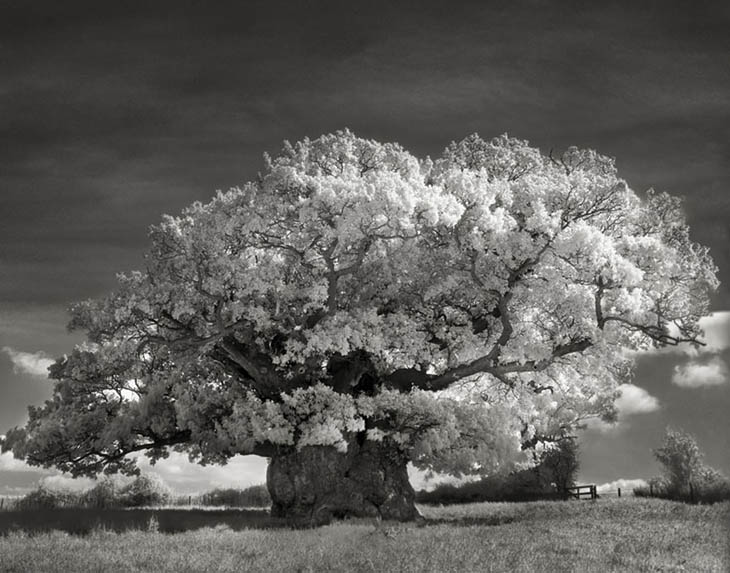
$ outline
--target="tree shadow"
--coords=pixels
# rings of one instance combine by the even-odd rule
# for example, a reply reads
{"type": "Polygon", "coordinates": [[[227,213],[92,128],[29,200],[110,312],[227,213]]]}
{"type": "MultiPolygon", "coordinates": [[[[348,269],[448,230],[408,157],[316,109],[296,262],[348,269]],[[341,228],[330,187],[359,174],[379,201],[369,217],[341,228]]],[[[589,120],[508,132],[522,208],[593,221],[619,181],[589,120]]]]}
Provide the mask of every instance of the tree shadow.
{"type": "MultiPolygon", "coordinates": [[[[320,521],[271,517],[267,509],[215,509],[193,508],[125,509],[55,508],[0,511],[0,536],[17,531],[31,536],[56,530],[82,536],[101,531],[121,533],[127,531],[150,531],[164,533],[179,533],[206,528],[220,528],[236,531],[251,529],[305,529],[330,524],[343,524],[374,523],[373,519],[335,519],[320,521]]],[[[474,517],[424,518],[415,522],[393,522],[388,525],[427,527],[445,525],[453,527],[486,526],[497,526],[519,521],[515,516],[496,515],[474,517]]]]}
{"type": "Polygon", "coordinates": [[[122,532],[135,530],[150,531],[165,533],[177,533],[205,528],[214,528],[221,527],[236,531],[247,529],[294,529],[311,527],[310,522],[299,522],[270,516],[268,510],[234,509],[202,509],[198,508],[184,509],[171,508],[151,509],[111,509],[60,508],[56,509],[14,510],[0,512],[0,535],[21,531],[29,535],[44,533],[56,530],[76,535],[87,535],[96,531],[122,532]]]}
{"type": "Polygon", "coordinates": [[[519,517],[513,516],[507,516],[495,515],[493,516],[471,516],[448,518],[426,518],[418,525],[425,527],[439,525],[447,525],[455,527],[486,526],[498,526],[520,521],[519,517]]]}

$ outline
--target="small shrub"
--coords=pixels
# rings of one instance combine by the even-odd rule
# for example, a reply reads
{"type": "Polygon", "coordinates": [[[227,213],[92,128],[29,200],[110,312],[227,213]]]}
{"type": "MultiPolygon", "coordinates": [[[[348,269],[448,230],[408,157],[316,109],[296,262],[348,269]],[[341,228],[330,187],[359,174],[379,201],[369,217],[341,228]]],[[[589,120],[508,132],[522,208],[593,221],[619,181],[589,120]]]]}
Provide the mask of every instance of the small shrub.
{"type": "Polygon", "coordinates": [[[656,497],[673,500],[696,503],[712,503],[730,500],[730,480],[716,470],[702,463],[703,454],[692,436],[680,430],[666,429],[662,446],[654,451],[654,455],[664,467],[664,476],[652,478],[649,483],[649,487],[636,488],[633,494],[639,497],[656,497]]]}
{"type": "Polygon", "coordinates": [[[109,478],[105,478],[101,480],[92,488],[83,492],[80,498],[80,505],[84,507],[95,508],[110,508],[120,506],[119,493],[119,487],[116,482],[109,478]]]}
{"type": "Polygon", "coordinates": [[[147,532],[151,533],[155,533],[159,532],[159,522],[156,516],[152,515],[149,519],[147,523],[147,532]]]}
{"type": "Polygon", "coordinates": [[[715,503],[725,501],[730,501],[730,481],[721,474],[712,470],[711,479],[704,479],[700,477],[685,489],[674,486],[669,480],[660,477],[651,479],[649,486],[640,487],[633,490],[635,497],[654,497],[678,501],[700,503],[715,503]]]}
{"type": "Polygon", "coordinates": [[[118,497],[120,504],[125,507],[135,507],[157,505],[163,505],[169,503],[173,497],[170,488],[157,476],[140,475],[134,481],[120,489],[118,497]]]}
{"type": "Polygon", "coordinates": [[[41,485],[37,489],[30,492],[16,502],[15,509],[26,510],[57,509],[61,508],[78,506],[80,503],[80,496],[73,492],[62,490],[53,490],[41,485]]]}

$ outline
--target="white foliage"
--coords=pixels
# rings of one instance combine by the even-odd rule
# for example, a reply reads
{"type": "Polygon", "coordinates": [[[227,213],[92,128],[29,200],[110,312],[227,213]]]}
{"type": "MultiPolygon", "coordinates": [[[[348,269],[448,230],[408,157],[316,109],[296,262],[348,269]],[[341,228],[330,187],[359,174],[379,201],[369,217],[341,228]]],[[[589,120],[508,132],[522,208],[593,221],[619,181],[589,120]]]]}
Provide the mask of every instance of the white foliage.
{"type": "Polygon", "coordinates": [[[486,142],[476,135],[449,146],[437,161],[420,161],[399,146],[361,139],[346,131],[286,146],[277,157],[269,158],[260,180],[219,194],[207,204],[194,203],[178,217],[166,217],[152,231],[146,271],[120,275],[118,291],[105,298],[75,305],[71,327],[85,328],[93,345],[82,346],[56,368],[58,401],[38,416],[32,434],[39,448],[68,445],[52,431],[63,418],[69,443],[79,437],[82,424],[100,428],[97,447],[118,447],[133,435],[138,442],[181,432],[189,433],[188,452],[202,461],[222,461],[237,453],[250,453],[261,442],[283,446],[329,445],[345,450],[352,435],[366,429],[368,439],[396,442],[419,466],[455,472],[485,472],[525,460],[521,444],[564,432],[592,416],[613,417],[617,387],[631,377],[625,350],[642,350],[678,339],[695,340],[700,334],[698,319],[708,312],[708,292],[717,286],[716,270],[706,249],[691,242],[678,200],[654,192],[641,200],[618,175],[613,160],[593,151],[570,148],[559,158],[547,158],[523,141],[505,135],[486,142]],[[362,390],[354,373],[351,387],[337,387],[330,368],[338,359],[364,365],[374,387],[362,390]],[[387,388],[390,375],[409,371],[415,387],[387,388]],[[433,389],[422,381],[440,381],[433,389]]]}

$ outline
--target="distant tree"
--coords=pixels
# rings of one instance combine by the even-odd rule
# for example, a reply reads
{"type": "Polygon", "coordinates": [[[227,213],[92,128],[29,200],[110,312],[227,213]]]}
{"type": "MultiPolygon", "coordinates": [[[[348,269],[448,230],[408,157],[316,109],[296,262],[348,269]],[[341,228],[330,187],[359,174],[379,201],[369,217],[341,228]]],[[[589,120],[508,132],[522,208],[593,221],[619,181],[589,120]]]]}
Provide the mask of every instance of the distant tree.
{"type": "Polygon", "coordinates": [[[120,505],[119,494],[120,485],[110,476],[104,476],[91,488],[82,493],[81,500],[82,505],[94,508],[104,508],[113,507],[120,505]]]}
{"type": "Polygon", "coordinates": [[[664,472],[670,488],[684,494],[689,491],[692,480],[700,476],[703,468],[702,460],[703,456],[693,436],[685,432],[668,428],[664,435],[662,445],[653,452],[655,457],[664,467],[664,472]]]}
{"type": "Polygon", "coordinates": [[[377,515],[400,520],[418,517],[406,463],[438,471],[489,475],[529,461],[529,453],[546,437],[571,429],[590,416],[612,417],[617,387],[630,376],[631,363],[625,350],[700,340],[699,318],[708,312],[709,293],[717,286],[716,269],[706,248],[692,242],[679,200],[659,192],[639,198],[619,176],[612,158],[575,148],[547,157],[524,141],[506,136],[486,141],[475,135],[448,146],[438,160],[419,160],[398,145],[362,139],[346,131],[283,147],[256,181],[191,206],[153,228],[144,271],[121,275],[114,294],[73,306],[70,327],[86,331],[89,340],[55,363],[50,376],[57,381],[50,401],[31,409],[27,426],[8,432],[2,446],[35,465],[56,467],[77,475],[137,471],[131,453],[145,451],[155,461],[175,449],[202,463],[223,463],[236,454],[257,454],[270,458],[267,479],[274,515],[323,520],[332,515],[377,515]]]}
{"type": "Polygon", "coordinates": [[[132,482],[120,488],[118,495],[120,504],[126,507],[135,507],[155,505],[163,505],[169,503],[172,498],[172,493],[169,487],[164,483],[162,479],[154,475],[139,475],[132,482]]]}
{"type": "Polygon", "coordinates": [[[542,480],[554,484],[557,491],[563,494],[571,487],[575,486],[579,467],[578,446],[577,439],[570,437],[566,437],[559,440],[555,446],[544,453],[539,464],[536,468],[540,473],[542,480]]]}
{"type": "Polygon", "coordinates": [[[271,499],[266,485],[262,484],[248,487],[244,489],[226,488],[217,488],[211,491],[205,493],[200,496],[200,502],[204,505],[219,506],[242,507],[263,507],[271,505],[271,499]]]}
{"type": "Polygon", "coordinates": [[[421,503],[466,503],[486,501],[531,501],[541,499],[555,499],[556,494],[564,494],[567,488],[574,485],[578,468],[578,450],[577,441],[569,436],[559,439],[548,449],[539,454],[535,453],[535,457],[539,460],[535,466],[505,474],[500,473],[475,481],[459,484],[442,484],[429,491],[418,491],[417,500],[421,503]]]}
{"type": "Polygon", "coordinates": [[[726,500],[730,500],[730,480],[717,470],[704,464],[703,455],[694,437],[684,431],[667,428],[661,446],[654,451],[655,458],[663,465],[664,476],[651,478],[649,491],[645,488],[641,488],[639,495],[653,494],[654,496],[708,503],[726,500]]]}
{"type": "Polygon", "coordinates": [[[41,484],[34,490],[28,493],[17,501],[15,508],[25,510],[52,509],[56,509],[68,507],[73,507],[79,505],[79,501],[80,495],[75,492],[62,489],[53,489],[41,484]]]}

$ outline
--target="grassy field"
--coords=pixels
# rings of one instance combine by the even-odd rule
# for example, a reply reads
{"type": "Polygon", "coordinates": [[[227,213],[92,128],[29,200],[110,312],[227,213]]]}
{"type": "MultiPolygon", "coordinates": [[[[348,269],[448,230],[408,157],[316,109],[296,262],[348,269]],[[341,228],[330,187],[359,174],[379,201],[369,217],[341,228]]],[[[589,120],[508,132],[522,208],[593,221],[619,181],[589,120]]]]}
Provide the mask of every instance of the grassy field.
{"type": "Polygon", "coordinates": [[[0,571],[106,571],[363,571],[406,572],[533,571],[562,572],[655,571],[730,572],[730,503],[694,506],[661,500],[625,498],[592,502],[485,503],[441,508],[421,507],[426,520],[418,524],[377,523],[365,520],[334,523],[320,528],[298,530],[279,527],[260,513],[239,514],[209,511],[206,519],[195,517],[178,533],[163,533],[169,517],[180,526],[182,518],[166,510],[140,515],[148,521],[139,529],[117,533],[98,523],[86,535],[73,535],[57,530],[32,534],[20,529],[23,517],[17,516],[14,528],[8,519],[0,539],[0,571]]]}

